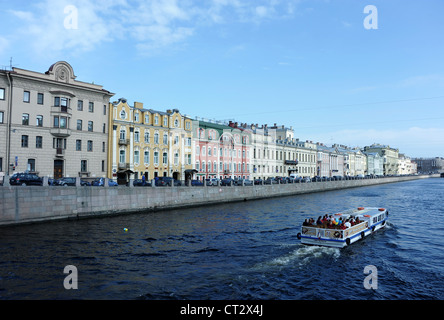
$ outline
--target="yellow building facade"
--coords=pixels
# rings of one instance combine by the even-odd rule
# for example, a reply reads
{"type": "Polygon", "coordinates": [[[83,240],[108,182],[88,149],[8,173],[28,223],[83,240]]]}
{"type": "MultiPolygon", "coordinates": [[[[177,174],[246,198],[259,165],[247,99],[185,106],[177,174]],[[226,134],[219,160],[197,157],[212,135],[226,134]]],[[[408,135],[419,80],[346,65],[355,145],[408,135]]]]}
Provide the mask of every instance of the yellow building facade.
{"type": "Polygon", "coordinates": [[[110,125],[109,146],[109,160],[108,177],[114,179],[120,184],[125,184],[131,179],[145,179],[147,182],[157,177],[166,176],[179,180],[187,180],[187,173],[192,171],[192,120],[180,114],[179,110],[175,109],[160,111],[144,108],[142,103],[136,102],[131,107],[125,98],[121,98],[116,102],[110,103],[109,121],[110,125]]]}

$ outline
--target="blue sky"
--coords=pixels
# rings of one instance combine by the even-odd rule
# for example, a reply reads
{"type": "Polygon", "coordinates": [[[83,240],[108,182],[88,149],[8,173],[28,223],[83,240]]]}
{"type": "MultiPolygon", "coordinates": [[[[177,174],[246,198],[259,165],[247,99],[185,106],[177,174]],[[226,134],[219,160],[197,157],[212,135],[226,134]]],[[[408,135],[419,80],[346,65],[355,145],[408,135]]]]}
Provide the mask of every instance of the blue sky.
{"type": "Polygon", "coordinates": [[[0,0],[0,67],[8,66],[11,56],[16,67],[43,72],[54,62],[64,60],[72,64],[78,80],[100,84],[116,94],[112,100],[124,97],[131,102],[143,102],[146,107],[162,110],[173,107],[188,115],[221,120],[232,119],[238,122],[292,126],[300,139],[362,147],[374,143],[387,144],[412,157],[444,156],[444,24],[442,20],[443,0],[376,0],[372,1],[350,0],[115,0],[66,0],[12,1],[0,0]],[[363,11],[368,4],[377,7],[377,29],[365,29],[363,20],[370,14],[363,11]],[[77,9],[77,20],[71,9],[77,9]]]}

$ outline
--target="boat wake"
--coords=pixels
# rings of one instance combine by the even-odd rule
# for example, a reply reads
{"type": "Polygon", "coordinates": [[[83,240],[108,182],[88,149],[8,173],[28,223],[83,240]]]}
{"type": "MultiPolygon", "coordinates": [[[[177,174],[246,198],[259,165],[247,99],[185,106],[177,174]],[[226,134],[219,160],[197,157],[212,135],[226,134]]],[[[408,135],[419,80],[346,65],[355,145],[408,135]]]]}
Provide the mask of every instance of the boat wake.
{"type": "Polygon", "coordinates": [[[331,258],[335,260],[340,257],[340,249],[336,248],[316,246],[307,246],[298,246],[298,248],[282,256],[274,258],[270,261],[264,262],[255,266],[259,269],[273,267],[298,266],[303,266],[308,264],[315,260],[326,258],[331,258]]]}

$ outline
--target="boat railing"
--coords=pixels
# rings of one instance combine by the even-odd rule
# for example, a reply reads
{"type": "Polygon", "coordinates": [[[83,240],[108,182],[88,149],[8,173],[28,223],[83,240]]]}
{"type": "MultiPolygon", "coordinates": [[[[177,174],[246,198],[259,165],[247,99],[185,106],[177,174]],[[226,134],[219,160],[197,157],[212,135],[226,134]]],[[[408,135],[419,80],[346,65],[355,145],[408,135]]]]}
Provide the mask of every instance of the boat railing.
{"type": "Polygon", "coordinates": [[[347,238],[368,228],[368,223],[369,222],[365,221],[346,229],[326,228],[319,228],[315,226],[311,227],[312,226],[302,226],[302,236],[313,237],[318,238],[339,239],[343,239],[347,238]]]}

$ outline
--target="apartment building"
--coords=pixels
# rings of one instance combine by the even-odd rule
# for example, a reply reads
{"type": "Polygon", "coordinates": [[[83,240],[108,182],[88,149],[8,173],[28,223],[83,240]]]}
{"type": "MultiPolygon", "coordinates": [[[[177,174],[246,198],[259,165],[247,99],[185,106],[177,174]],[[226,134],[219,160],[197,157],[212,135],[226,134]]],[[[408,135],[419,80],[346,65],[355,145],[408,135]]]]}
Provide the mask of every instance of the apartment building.
{"type": "Polygon", "coordinates": [[[135,102],[133,106],[129,105],[125,98],[121,98],[117,101],[109,104],[109,114],[110,132],[109,141],[110,147],[109,158],[110,166],[108,172],[108,177],[116,179],[119,184],[126,184],[131,179],[144,179],[148,181],[157,177],[166,176],[179,180],[191,179],[191,175],[186,175],[193,169],[192,158],[193,147],[192,142],[192,120],[180,113],[178,109],[169,109],[164,112],[151,109],[144,108],[143,103],[135,102]]]}
{"type": "Polygon", "coordinates": [[[43,73],[17,68],[10,70],[0,70],[0,172],[6,175],[11,175],[15,172],[22,172],[26,171],[56,179],[64,176],[69,177],[106,177],[108,145],[108,105],[113,93],[104,89],[100,85],[78,81],[71,65],[64,61],[59,61],[50,66],[47,71],[43,73]]]}
{"type": "Polygon", "coordinates": [[[225,123],[200,120],[194,120],[193,124],[194,132],[193,138],[195,147],[194,160],[197,179],[213,178],[217,178],[221,179],[230,177],[234,179],[250,179],[251,173],[250,161],[251,153],[251,132],[233,122],[225,123]]]}
{"type": "Polygon", "coordinates": [[[376,144],[376,143],[369,146],[364,147],[364,152],[370,153],[375,152],[379,154],[383,159],[383,164],[384,162],[383,169],[384,175],[394,175],[398,174],[398,170],[399,162],[398,163],[399,155],[399,150],[386,145],[376,144]]]}

